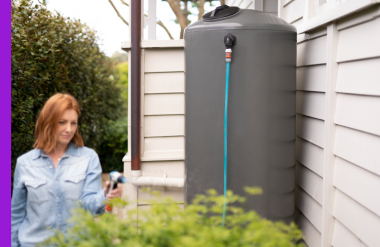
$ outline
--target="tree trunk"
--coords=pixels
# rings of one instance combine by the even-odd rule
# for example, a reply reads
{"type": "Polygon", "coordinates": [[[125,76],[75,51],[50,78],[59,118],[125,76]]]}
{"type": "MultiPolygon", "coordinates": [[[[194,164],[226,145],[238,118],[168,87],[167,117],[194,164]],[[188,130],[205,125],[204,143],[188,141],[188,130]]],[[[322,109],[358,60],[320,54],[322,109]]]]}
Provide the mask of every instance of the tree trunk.
{"type": "Polygon", "coordinates": [[[200,20],[204,14],[204,5],[206,1],[207,0],[200,0],[199,5],[199,6],[198,20],[200,20]]]}
{"type": "Polygon", "coordinates": [[[170,4],[169,5],[176,16],[177,17],[177,21],[179,24],[181,28],[181,32],[180,37],[182,40],[183,36],[183,32],[184,30],[187,26],[188,21],[187,19],[187,15],[186,18],[184,14],[182,11],[180,4],[180,0],[168,0],[166,1],[170,4]]]}

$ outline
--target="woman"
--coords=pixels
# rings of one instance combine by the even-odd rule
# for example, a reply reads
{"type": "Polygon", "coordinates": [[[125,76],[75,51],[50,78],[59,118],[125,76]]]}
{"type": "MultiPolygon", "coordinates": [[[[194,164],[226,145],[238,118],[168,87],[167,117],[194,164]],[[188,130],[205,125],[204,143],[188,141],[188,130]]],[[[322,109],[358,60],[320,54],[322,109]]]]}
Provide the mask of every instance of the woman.
{"type": "MultiPolygon", "coordinates": [[[[51,97],[45,104],[38,118],[35,129],[36,141],[34,145],[35,149],[18,157],[14,177],[14,184],[11,208],[12,224],[11,222],[12,246],[35,246],[55,233],[50,229],[66,232],[69,226],[66,221],[71,215],[71,210],[79,205],[93,214],[103,214],[109,186],[107,181],[106,190],[101,189],[101,168],[98,156],[94,150],[85,147],[82,139],[78,131],[78,118],[80,111],[77,101],[71,95],[59,93],[51,97]]],[[[120,186],[112,191],[108,198],[120,197],[122,193],[122,187],[120,186]]]]}

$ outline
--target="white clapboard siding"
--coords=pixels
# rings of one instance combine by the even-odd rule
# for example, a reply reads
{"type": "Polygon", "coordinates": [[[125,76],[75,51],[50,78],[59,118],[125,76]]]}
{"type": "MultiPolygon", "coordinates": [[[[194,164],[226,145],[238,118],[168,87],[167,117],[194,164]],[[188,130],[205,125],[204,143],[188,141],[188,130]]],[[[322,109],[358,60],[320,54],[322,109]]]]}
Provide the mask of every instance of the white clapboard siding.
{"type": "Polygon", "coordinates": [[[380,32],[378,31],[380,28],[380,18],[376,18],[376,19],[340,31],[338,48],[337,57],[338,62],[362,59],[366,58],[379,57],[380,55],[380,32]]]}
{"type": "Polygon", "coordinates": [[[235,5],[239,7],[245,9],[251,2],[252,4],[252,0],[236,0],[236,4],[235,5]]]}
{"type": "Polygon", "coordinates": [[[185,83],[184,72],[174,72],[170,73],[153,73],[145,74],[145,92],[146,94],[153,93],[184,93],[184,87],[185,83]]]}
{"type": "Polygon", "coordinates": [[[338,21],[337,29],[340,30],[344,29],[360,24],[364,23],[373,19],[379,16],[380,16],[380,5],[375,5],[362,11],[357,12],[353,14],[343,18],[338,21]]]}
{"type": "Polygon", "coordinates": [[[280,6],[284,7],[289,4],[289,3],[295,1],[293,0],[279,0],[279,2],[280,6]]]}
{"type": "Polygon", "coordinates": [[[301,18],[300,19],[292,23],[292,25],[296,27],[304,22],[304,20],[305,19],[301,18]]]}
{"type": "Polygon", "coordinates": [[[278,9],[278,0],[264,0],[264,12],[271,13],[277,13],[278,9]]]}
{"type": "Polygon", "coordinates": [[[184,161],[152,161],[148,162],[143,162],[141,163],[142,171],[142,176],[159,177],[163,177],[165,173],[167,178],[184,178],[185,174],[185,166],[184,161]]]}
{"type": "Polygon", "coordinates": [[[297,136],[302,137],[302,138],[323,148],[324,144],[324,121],[319,119],[309,117],[297,114],[296,117],[296,127],[297,125],[296,132],[297,136]]]}
{"type": "Polygon", "coordinates": [[[155,137],[153,138],[145,138],[144,141],[144,153],[143,158],[184,158],[184,137],[155,137]]]}
{"type": "Polygon", "coordinates": [[[149,137],[170,136],[184,136],[184,115],[172,115],[168,116],[145,116],[145,122],[144,120],[145,126],[145,137],[149,137]]]}
{"type": "Polygon", "coordinates": [[[303,214],[316,228],[320,233],[322,230],[322,206],[309,195],[309,194],[304,191],[298,186],[295,187],[296,201],[296,205],[297,207],[303,214]]]}
{"type": "Polygon", "coordinates": [[[180,49],[145,49],[145,73],[156,72],[180,72],[184,71],[184,52],[182,48],[180,49]]]}
{"type": "Polygon", "coordinates": [[[148,94],[146,95],[145,96],[145,102],[144,106],[145,106],[144,114],[147,115],[157,115],[180,114],[184,114],[184,94],[148,94]]]}
{"type": "Polygon", "coordinates": [[[380,176],[380,137],[370,134],[363,132],[340,126],[337,126],[336,131],[335,143],[334,150],[334,154],[348,161],[366,169],[380,176]]]}
{"type": "Polygon", "coordinates": [[[301,138],[297,137],[296,140],[296,159],[302,164],[317,174],[322,177],[323,175],[323,158],[324,152],[323,148],[321,148],[315,145],[314,144],[304,140],[301,138]]]}
{"type": "Polygon", "coordinates": [[[313,198],[321,205],[323,204],[323,178],[301,164],[297,162],[296,165],[296,183],[306,192],[313,198]]]}
{"type": "Polygon", "coordinates": [[[297,67],[311,65],[326,64],[327,55],[326,50],[327,52],[327,41],[326,36],[322,36],[315,39],[312,39],[305,42],[303,42],[297,45],[297,67]]]}
{"type": "Polygon", "coordinates": [[[289,1],[289,2],[286,6],[281,9],[281,18],[290,23],[292,23],[299,19],[303,17],[304,7],[304,0],[292,0],[294,1],[289,1]]]}
{"type": "MultiPolygon", "coordinates": [[[[165,173],[167,178],[184,178],[185,174],[185,166],[184,161],[152,161],[150,162],[142,162],[141,165],[142,176],[159,177],[163,177],[165,173]]],[[[138,195],[137,197],[138,201],[138,205],[146,204],[150,204],[149,200],[156,199],[159,201],[163,200],[165,197],[169,197],[174,200],[178,203],[184,203],[184,195],[182,189],[172,188],[167,188],[153,187],[152,190],[157,191],[162,195],[158,198],[147,191],[142,190],[142,188],[138,188],[138,195]]]]}
{"type": "Polygon", "coordinates": [[[297,91],[296,100],[297,101],[296,110],[297,113],[315,118],[322,119],[322,121],[325,117],[325,106],[324,108],[325,95],[324,93],[314,92],[297,91]]]}
{"type": "Polygon", "coordinates": [[[368,171],[338,157],[337,157],[335,162],[334,181],[334,186],[376,214],[380,217],[380,176],[368,171]]]}
{"type": "Polygon", "coordinates": [[[296,79],[297,83],[297,90],[308,91],[325,92],[326,88],[326,65],[314,65],[316,66],[301,67],[297,68],[297,75],[296,79]]]}
{"type": "Polygon", "coordinates": [[[295,212],[295,221],[302,231],[304,241],[305,241],[308,246],[309,247],[320,247],[321,245],[321,234],[305,216],[300,211],[296,209],[295,212]]]}
{"type": "Polygon", "coordinates": [[[341,63],[339,65],[336,91],[343,93],[359,94],[370,95],[375,95],[380,96],[380,58],[372,58],[374,59],[369,59],[349,62],[341,63]]]}
{"type": "Polygon", "coordinates": [[[332,242],[332,246],[335,247],[368,247],[350,231],[343,225],[337,220],[334,221],[334,226],[332,242]]]}
{"type": "Polygon", "coordinates": [[[376,215],[372,212],[348,196],[342,192],[337,189],[335,193],[335,197],[333,215],[335,218],[367,245],[373,247],[379,246],[380,240],[380,217],[376,215]]]}
{"type": "Polygon", "coordinates": [[[246,6],[250,3],[252,3],[252,0],[226,0],[225,3],[226,4],[229,6],[237,6],[241,8],[243,7],[241,6],[246,6]]]}
{"type": "MultiPolygon", "coordinates": [[[[356,129],[370,133],[380,136],[380,97],[376,96],[364,96],[348,94],[338,94],[337,101],[335,117],[335,123],[341,125],[356,129]]],[[[380,85],[380,77],[379,80],[380,85]]]]}

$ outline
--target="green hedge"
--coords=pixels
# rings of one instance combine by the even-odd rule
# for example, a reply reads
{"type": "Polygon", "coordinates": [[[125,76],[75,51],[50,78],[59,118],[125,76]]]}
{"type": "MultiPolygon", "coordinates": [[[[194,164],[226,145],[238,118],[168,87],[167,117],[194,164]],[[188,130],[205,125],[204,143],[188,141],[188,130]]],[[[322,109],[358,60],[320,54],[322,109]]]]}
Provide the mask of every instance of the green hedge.
{"type": "Polygon", "coordinates": [[[12,57],[12,182],[13,185],[13,171],[17,157],[33,148],[34,138],[33,134],[37,115],[48,98],[58,92],[69,93],[77,98],[81,108],[82,114],[79,120],[79,129],[86,146],[93,148],[98,151],[104,139],[105,129],[110,120],[116,120],[127,113],[120,95],[120,90],[116,85],[118,77],[111,60],[104,53],[99,50],[98,41],[95,33],[79,20],[73,20],[63,17],[59,14],[50,12],[42,4],[35,4],[27,0],[12,1],[12,27],[11,31],[12,57]]]}
{"type": "Polygon", "coordinates": [[[122,160],[126,153],[128,149],[128,119],[126,116],[115,121],[110,120],[107,126],[105,127],[104,140],[100,146],[98,153],[101,163],[103,172],[110,172],[115,170],[123,173],[123,164],[122,160]]]}

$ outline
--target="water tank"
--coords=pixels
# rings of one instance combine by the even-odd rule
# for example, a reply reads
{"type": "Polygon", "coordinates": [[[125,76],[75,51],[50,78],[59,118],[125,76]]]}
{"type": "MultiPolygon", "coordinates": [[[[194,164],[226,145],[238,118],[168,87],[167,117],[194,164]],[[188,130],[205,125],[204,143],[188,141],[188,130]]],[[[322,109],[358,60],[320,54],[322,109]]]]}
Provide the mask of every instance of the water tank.
{"type": "Polygon", "coordinates": [[[244,186],[260,186],[263,190],[263,195],[251,197],[247,203],[247,208],[255,210],[263,217],[272,220],[292,221],[294,213],[296,96],[296,28],[273,15],[257,11],[225,6],[215,11],[205,14],[203,18],[185,29],[185,127],[186,201],[190,202],[196,194],[203,194],[207,189],[213,188],[223,195],[224,153],[224,117],[226,74],[226,66],[224,37],[229,34],[236,36],[236,44],[232,49],[232,61],[230,65],[230,74],[228,108],[228,148],[227,189],[244,196],[244,186]]]}

